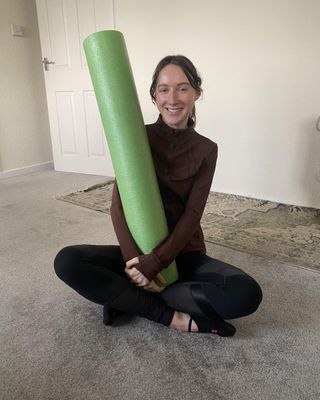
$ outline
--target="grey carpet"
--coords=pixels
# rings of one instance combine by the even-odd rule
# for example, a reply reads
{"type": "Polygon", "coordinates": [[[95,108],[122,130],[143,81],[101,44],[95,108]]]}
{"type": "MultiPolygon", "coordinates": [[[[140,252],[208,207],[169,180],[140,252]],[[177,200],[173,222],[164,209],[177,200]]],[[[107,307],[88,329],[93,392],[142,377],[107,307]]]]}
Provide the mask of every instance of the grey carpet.
{"type": "MultiPolygon", "coordinates": [[[[241,196],[211,192],[206,205],[201,222],[206,241],[248,253],[313,269],[320,271],[320,210],[312,208],[298,207],[241,196]]],[[[113,182],[109,181],[88,188],[57,197],[61,200],[106,213],[110,212],[111,199],[113,182]]]]}
{"type": "Polygon", "coordinates": [[[226,338],[197,334],[180,333],[139,318],[121,318],[114,327],[105,327],[101,320],[101,307],[86,301],[59,281],[53,273],[52,262],[57,251],[63,246],[73,243],[116,243],[109,215],[55,200],[56,193],[66,193],[99,182],[102,178],[48,171],[23,177],[0,180],[0,214],[1,226],[0,261],[0,400],[7,400],[129,400],[142,399],[259,400],[270,399],[315,400],[320,398],[319,372],[320,328],[320,273],[208,244],[208,254],[236,265],[253,275],[260,283],[264,292],[264,300],[259,310],[254,315],[233,321],[238,331],[234,338],[226,338]]]}

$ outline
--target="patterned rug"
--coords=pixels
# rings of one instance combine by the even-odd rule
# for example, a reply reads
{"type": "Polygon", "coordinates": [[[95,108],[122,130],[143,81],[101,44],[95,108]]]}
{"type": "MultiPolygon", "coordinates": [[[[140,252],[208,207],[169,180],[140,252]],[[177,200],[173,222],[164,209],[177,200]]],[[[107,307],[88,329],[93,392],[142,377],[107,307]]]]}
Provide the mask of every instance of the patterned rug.
{"type": "MultiPolygon", "coordinates": [[[[316,209],[292,206],[233,195],[211,192],[208,199],[201,223],[206,241],[244,252],[320,271],[320,210],[316,209]]],[[[108,181],[93,186],[85,190],[58,197],[58,199],[105,213],[109,213],[110,209],[113,181],[108,181]]]]}

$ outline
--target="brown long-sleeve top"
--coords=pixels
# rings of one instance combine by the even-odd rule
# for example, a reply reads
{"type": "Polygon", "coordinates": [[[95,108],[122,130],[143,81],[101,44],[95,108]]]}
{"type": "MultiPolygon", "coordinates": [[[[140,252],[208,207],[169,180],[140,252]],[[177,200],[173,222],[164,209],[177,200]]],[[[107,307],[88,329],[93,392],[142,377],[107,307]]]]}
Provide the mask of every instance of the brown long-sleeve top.
{"type": "Polygon", "coordinates": [[[134,266],[151,281],[159,272],[173,261],[178,254],[194,251],[206,252],[203,234],[200,223],[203,212],[211,186],[217,159],[217,144],[196,132],[191,123],[186,129],[180,130],[174,129],[166,125],[160,116],[157,122],[146,126],[147,133],[150,145],[169,229],[169,235],[155,247],[151,253],[143,255],[133,239],[126,223],[116,182],[114,186],[111,209],[111,216],[115,232],[118,239],[125,262],[137,256],[140,263],[134,266]]]}

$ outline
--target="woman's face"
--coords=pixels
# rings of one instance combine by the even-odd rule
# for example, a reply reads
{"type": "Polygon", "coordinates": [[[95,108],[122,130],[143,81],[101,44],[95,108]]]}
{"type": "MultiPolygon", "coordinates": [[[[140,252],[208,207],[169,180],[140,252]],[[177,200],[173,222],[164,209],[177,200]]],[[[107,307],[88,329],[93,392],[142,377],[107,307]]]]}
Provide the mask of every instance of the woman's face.
{"type": "Polygon", "coordinates": [[[199,97],[200,94],[193,88],[183,70],[178,65],[170,64],[163,68],[160,72],[157,82],[155,93],[156,104],[164,122],[169,126],[175,129],[183,129],[187,127],[188,119],[191,114],[195,102],[199,97]]]}

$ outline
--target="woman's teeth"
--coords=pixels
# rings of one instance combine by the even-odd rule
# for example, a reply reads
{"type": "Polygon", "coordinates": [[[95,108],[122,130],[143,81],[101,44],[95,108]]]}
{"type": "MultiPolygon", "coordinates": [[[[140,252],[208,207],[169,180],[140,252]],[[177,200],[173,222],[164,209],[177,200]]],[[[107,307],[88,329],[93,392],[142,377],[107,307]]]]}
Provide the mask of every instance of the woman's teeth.
{"type": "Polygon", "coordinates": [[[183,109],[179,108],[177,109],[175,108],[167,108],[167,110],[171,113],[177,113],[181,111],[183,109]]]}

